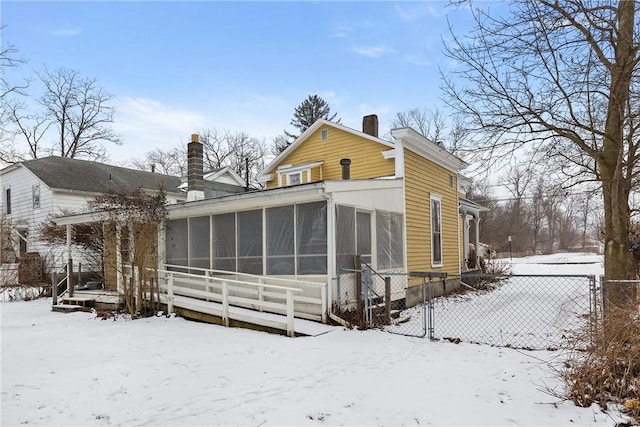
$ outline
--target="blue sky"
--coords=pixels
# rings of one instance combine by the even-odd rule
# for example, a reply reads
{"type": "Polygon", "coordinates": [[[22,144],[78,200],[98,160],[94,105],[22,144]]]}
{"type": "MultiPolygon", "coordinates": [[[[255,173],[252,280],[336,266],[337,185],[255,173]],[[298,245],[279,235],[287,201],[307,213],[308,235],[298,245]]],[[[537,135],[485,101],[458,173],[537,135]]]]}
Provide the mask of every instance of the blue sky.
{"type": "Polygon", "coordinates": [[[433,108],[440,105],[439,68],[446,72],[454,66],[442,55],[442,39],[450,38],[447,19],[461,34],[468,31],[471,17],[468,11],[447,8],[447,1],[405,2],[224,2],[210,1],[188,2],[91,2],[38,2],[5,0],[1,2],[2,45],[13,44],[28,62],[17,70],[24,76],[46,65],[50,70],[62,67],[78,70],[84,77],[96,77],[104,89],[114,95],[115,117],[114,129],[123,136],[123,146],[108,149],[112,162],[120,163],[158,147],[166,149],[187,141],[191,133],[206,128],[247,132],[251,135],[268,141],[285,130],[293,130],[289,124],[295,107],[310,94],[320,94],[345,125],[359,130],[363,114],[379,114],[380,134],[385,134],[395,113],[415,107],[433,108]]]}

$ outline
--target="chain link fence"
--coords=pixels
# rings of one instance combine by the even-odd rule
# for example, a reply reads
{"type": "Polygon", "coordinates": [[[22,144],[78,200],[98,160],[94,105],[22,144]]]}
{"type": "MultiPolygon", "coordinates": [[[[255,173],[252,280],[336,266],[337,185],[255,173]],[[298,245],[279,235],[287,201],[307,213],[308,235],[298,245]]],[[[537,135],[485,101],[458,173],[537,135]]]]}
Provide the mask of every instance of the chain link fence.
{"type": "Polygon", "coordinates": [[[433,339],[442,339],[527,349],[555,349],[574,345],[578,335],[582,341],[602,314],[601,282],[591,275],[473,275],[451,276],[435,273],[377,273],[364,264],[362,269],[343,273],[342,285],[349,289],[348,313],[342,312],[352,324],[362,327],[379,327],[391,333],[433,339]]]}

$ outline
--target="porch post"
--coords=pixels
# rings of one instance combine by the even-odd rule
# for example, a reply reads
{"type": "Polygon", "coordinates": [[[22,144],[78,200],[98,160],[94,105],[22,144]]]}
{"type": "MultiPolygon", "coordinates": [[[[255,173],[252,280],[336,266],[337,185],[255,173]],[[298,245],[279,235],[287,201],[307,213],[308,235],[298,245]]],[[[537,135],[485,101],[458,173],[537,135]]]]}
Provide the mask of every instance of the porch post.
{"type": "Polygon", "coordinates": [[[67,223],[66,228],[67,250],[67,283],[68,293],[69,297],[73,297],[73,265],[71,247],[72,225],[67,223]]]}
{"type": "Polygon", "coordinates": [[[474,224],[475,222],[475,233],[476,261],[476,266],[479,267],[480,265],[480,248],[479,229],[479,225],[480,219],[479,214],[476,214],[474,224]]]}
{"type": "MultiPolygon", "coordinates": [[[[464,255],[465,263],[468,267],[469,256],[470,250],[469,252],[470,235],[469,237],[470,225],[470,217],[465,211],[464,216],[464,228],[463,235],[464,255]]],[[[477,252],[477,246],[476,248],[476,254],[477,252]]]]}
{"type": "Polygon", "coordinates": [[[120,225],[116,222],[115,229],[115,254],[116,260],[115,265],[116,287],[117,292],[124,295],[124,290],[125,286],[124,281],[124,276],[125,272],[122,265],[121,248],[121,230],[120,225]]]}

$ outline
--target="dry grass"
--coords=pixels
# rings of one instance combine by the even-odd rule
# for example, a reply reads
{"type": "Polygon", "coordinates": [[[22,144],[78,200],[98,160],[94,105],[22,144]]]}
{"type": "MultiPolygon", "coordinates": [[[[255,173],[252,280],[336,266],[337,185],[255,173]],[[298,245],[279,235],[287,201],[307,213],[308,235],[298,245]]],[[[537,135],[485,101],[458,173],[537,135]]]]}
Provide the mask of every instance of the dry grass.
{"type": "Polygon", "coordinates": [[[586,348],[586,350],[575,350],[571,352],[561,374],[567,385],[566,395],[560,397],[573,401],[577,406],[586,407],[596,403],[606,410],[608,403],[619,404],[624,412],[640,424],[640,312],[637,306],[614,313],[609,313],[605,322],[600,321],[592,323],[590,331],[577,339],[575,348],[586,348]]]}

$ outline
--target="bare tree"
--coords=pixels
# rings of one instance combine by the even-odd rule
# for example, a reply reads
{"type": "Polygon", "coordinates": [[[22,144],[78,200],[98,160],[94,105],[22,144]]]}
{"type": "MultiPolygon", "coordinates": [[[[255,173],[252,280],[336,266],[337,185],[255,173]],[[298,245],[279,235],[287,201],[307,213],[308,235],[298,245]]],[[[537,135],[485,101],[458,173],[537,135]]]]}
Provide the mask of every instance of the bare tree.
{"type": "MultiPolygon", "coordinates": [[[[14,133],[11,128],[12,120],[12,112],[15,101],[11,98],[14,96],[22,96],[30,83],[26,79],[16,82],[9,81],[6,76],[8,69],[15,68],[27,61],[17,56],[18,50],[13,45],[9,44],[4,47],[0,48],[0,162],[11,163],[19,156],[13,140],[14,133]]],[[[0,32],[5,28],[2,25],[0,32]]]]}
{"type": "Polygon", "coordinates": [[[200,140],[203,144],[204,162],[205,169],[213,170],[224,167],[229,167],[240,176],[247,177],[248,172],[250,184],[257,184],[256,176],[264,167],[266,158],[268,158],[268,149],[265,142],[251,136],[247,133],[242,131],[233,132],[229,131],[220,132],[215,129],[207,129],[200,132],[200,140]]]}
{"type": "Polygon", "coordinates": [[[139,191],[138,192],[119,194],[109,193],[97,196],[89,202],[90,209],[99,212],[104,212],[107,218],[105,226],[105,245],[110,241],[121,250],[122,270],[118,272],[127,278],[123,284],[123,296],[126,307],[132,317],[148,315],[159,309],[158,264],[158,230],[167,217],[166,198],[164,193],[150,194],[139,191]],[[119,244],[115,243],[114,237],[122,239],[119,244]]]}
{"type": "Polygon", "coordinates": [[[290,139],[283,133],[272,138],[272,142],[271,153],[275,158],[286,149],[291,143],[290,139]]]}
{"type": "MultiPolygon", "coordinates": [[[[266,160],[270,157],[269,149],[264,141],[254,137],[243,131],[232,131],[228,130],[220,131],[215,128],[208,128],[198,132],[199,140],[203,145],[203,164],[205,172],[215,170],[229,166],[234,172],[243,177],[247,177],[247,161],[250,184],[257,185],[256,175],[264,168],[266,160]]],[[[176,176],[185,176],[187,172],[187,158],[186,143],[182,143],[178,146],[167,150],[156,149],[147,153],[142,159],[135,159],[131,161],[132,166],[142,170],[149,170],[151,164],[154,164],[158,172],[176,176]]]]}
{"type": "Polygon", "coordinates": [[[45,88],[44,94],[39,98],[38,103],[42,108],[42,112],[28,112],[26,104],[17,102],[12,108],[12,118],[18,128],[19,132],[28,145],[27,157],[36,158],[45,155],[57,155],[63,157],[99,160],[107,158],[104,144],[109,143],[120,144],[120,137],[113,132],[111,126],[114,110],[109,104],[113,97],[98,85],[97,78],[82,78],[77,71],[66,69],[51,71],[45,68],[44,71],[36,73],[45,88]],[[53,132],[56,137],[50,137],[53,132]]]}
{"type": "Polygon", "coordinates": [[[391,128],[397,128],[410,127],[432,141],[438,142],[443,140],[446,127],[446,119],[439,109],[427,109],[423,107],[418,107],[409,109],[404,111],[398,112],[391,122],[391,128]]]}
{"type": "MultiPolygon", "coordinates": [[[[637,1],[599,0],[521,0],[512,3],[508,16],[491,16],[467,2],[475,18],[475,28],[468,40],[453,35],[453,42],[446,47],[446,54],[460,65],[459,70],[444,78],[444,86],[455,112],[465,115],[469,127],[478,132],[475,148],[481,149],[488,163],[524,144],[566,144],[576,156],[573,165],[578,177],[589,175],[599,181],[602,188],[604,205],[605,273],[608,279],[629,279],[629,194],[639,173],[639,139],[636,134],[638,118],[640,26],[636,17],[637,1]]],[[[611,302],[616,305],[626,303],[627,296],[622,287],[612,287],[611,302]]]]}
{"type": "Polygon", "coordinates": [[[141,170],[148,170],[152,169],[159,173],[176,176],[186,176],[187,171],[186,168],[186,145],[182,145],[165,150],[158,148],[146,153],[143,158],[135,158],[131,160],[131,165],[135,168],[141,170]]]}
{"type": "Polygon", "coordinates": [[[445,114],[439,109],[429,109],[422,107],[418,107],[398,112],[391,122],[391,127],[396,128],[409,127],[415,130],[430,140],[437,143],[442,143],[451,153],[457,153],[464,144],[464,142],[468,137],[469,133],[462,118],[455,116],[449,123],[445,114]]]}

